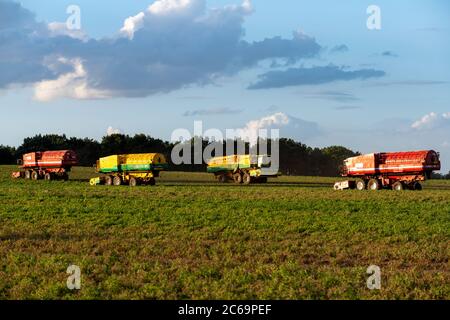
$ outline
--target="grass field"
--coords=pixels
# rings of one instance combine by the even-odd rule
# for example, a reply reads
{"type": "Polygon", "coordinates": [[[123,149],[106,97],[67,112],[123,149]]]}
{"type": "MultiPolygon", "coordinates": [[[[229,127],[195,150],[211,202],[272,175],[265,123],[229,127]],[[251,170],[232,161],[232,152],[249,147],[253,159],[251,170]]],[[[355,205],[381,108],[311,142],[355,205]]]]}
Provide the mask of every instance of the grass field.
{"type": "Polygon", "coordinates": [[[0,298],[7,299],[450,299],[449,251],[450,235],[450,183],[446,181],[429,181],[424,186],[424,191],[337,192],[331,189],[335,178],[283,177],[266,185],[240,186],[218,184],[207,174],[165,173],[155,187],[124,187],[89,186],[87,179],[95,175],[90,168],[76,168],[71,176],[72,182],[56,182],[11,180],[8,175],[16,167],[0,166],[0,298]],[[82,290],[70,291],[66,286],[66,268],[72,264],[80,266],[82,274],[82,290]],[[369,290],[366,286],[366,270],[371,264],[381,267],[381,290],[369,290]]]}

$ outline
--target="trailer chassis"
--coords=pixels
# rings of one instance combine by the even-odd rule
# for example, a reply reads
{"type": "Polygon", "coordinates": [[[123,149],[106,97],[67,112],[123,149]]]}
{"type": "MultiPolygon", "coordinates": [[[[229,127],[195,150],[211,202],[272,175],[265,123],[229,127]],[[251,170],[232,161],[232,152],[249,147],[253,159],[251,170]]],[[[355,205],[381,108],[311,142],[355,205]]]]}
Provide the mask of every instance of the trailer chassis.
{"type": "Polygon", "coordinates": [[[350,180],[338,182],[335,183],[334,188],[336,190],[354,189],[362,191],[363,190],[370,190],[375,191],[383,189],[390,189],[398,191],[406,190],[406,189],[419,191],[422,190],[422,186],[420,182],[426,181],[426,176],[422,174],[410,174],[408,175],[374,175],[354,176],[354,180],[350,180]]]}

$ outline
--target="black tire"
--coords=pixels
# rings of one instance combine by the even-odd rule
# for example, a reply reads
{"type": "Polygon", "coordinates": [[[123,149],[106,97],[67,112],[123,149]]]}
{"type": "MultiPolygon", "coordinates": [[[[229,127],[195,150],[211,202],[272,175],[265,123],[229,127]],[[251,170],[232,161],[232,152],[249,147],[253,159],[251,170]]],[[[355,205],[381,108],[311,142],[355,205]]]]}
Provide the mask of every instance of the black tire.
{"type": "Polygon", "coordinates": [[[37,171],[33,171],[31,174],[32,181],[33,180],[39,180],[39,173],[37,171]]]}
{"type": "Polygon", "coordinates": [[[53,180],[53,175],[50,173],[46,173],[44,177],[45,180],[48,181],[49,181],[53,180]]]}
{"type": "Polygon", "coordinates": [[[241,174],[240,173],[236,173],[233,175],[233,179],[236,184],[241,184],[243,182],[243,178],[241,174]]]}
{"type": "Polygon", "coordinates": [[[113,177],[111,176],[106,176],[105,179],[105,185],[109,186],[113,185],[113,177]]]}
{"type": "Polygon", "coordinates": [[[151,178],[149,181],[149,185],[151,186],[155,186],[156,185],[156,181],[155,178],[151,178]]]}
{"type": "Polygon", "coordinates": [[[226,175],[223,174],[218,176],[218,181],[221,183],[225,183],[227,182],[227,178],[226,175]]]}
{"type": "Polygon", "coordinates": [[[113,184],[114,186],[118,186],[122,185],[123,182],[121,177],[119,176],[114,176],[113,180],[113,184]]]}
{"type": "Polygon", "coordinates": [[[413,190],[418,191],[422,191],[423,189],[422,185],[418,182],[415,182],[413,185],[413,190]]]}
{"type": "Polygon", "coordinates": [[[138,184],[138,180],[134,177],[130,177],[129,182],[129,186],[132,187],[136,187],[138,184]]]}
{"type": "Polygon", "coordinates": [[[404,184],[402,182],[399,181],[395,182],[392,186],[392,190],[397,191],[403,191],[404,189],[404,184]]]}
{"type": "Polygon", "coordinates": [[[380,190],[381,186],[381,184],[379,180],[375,179],[371,179],[368,183],[367,187],[369,191],[370,190],[375,191],[380,190]]]}
{"type": "Polygon", "coordinates": [[[366,189],[366,184],[364,180],[357,180],[356,183],[356,188],[358,191],[362,191],[366,189]]]}
{"type": "Polygon", "coordinates": [[[25,179],[26,179],[30,180],[31,178],[31,174],[33,173],[29,170],[26,170],[25,173],[25,179]]]}
{"type": "Polygon", "coordinates": [[[263,183],[263,184],[268,182],[268,178],[266,177],[263,177],[259,178],[259,183],[263,183]]]}
{"type": "Polygon", "coordinates": [[[69,175],[66,173],[65,172],[62,176],[63,181],[68,181],[69,179],[69,175]]]}
{"type": "Polygon", "coordinates": [[[243,183],[247,185],[249,185],[252,181],[252,179],[249,173],[244,173],[243,177],[242,180],[243,178],[243,183]]]}

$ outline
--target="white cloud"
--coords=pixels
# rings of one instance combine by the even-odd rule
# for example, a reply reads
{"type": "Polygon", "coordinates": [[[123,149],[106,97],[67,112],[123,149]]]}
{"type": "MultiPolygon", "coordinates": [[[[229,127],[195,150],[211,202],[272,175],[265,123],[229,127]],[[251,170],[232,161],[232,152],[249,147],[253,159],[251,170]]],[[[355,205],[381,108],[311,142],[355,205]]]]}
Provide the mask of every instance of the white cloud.
{"type": "Polygon", "coordinates": [[[48,68],[56,68],[60,64],[72,67],[74,70],[61,75],[56,80],[46,80],[36,83],[34,87],[35,91],[34,99],[44,102],[59,98],[66,97],[77,99],[93,99],[106,98],[112,95],[106,91],[97,90],[89,87],[87,79],[88,75],[80,59],[68,59],[60,56],[55,64],[53,64],[48,68]]]}
{"type": "Polygon", "coordinates": [[[264,137],[259,130],[267,130],[268,137],[270,137],[270,129],[276,129],[280,130],[280,137],[291,138],[301,141],[320,135],[320,131],[318,126],[316,123],[307,121],[278,112],[274,114],[260,118],[260,119],[249,121],[244,128],[237,129],[238,136],[246,140],[250,141],[251,144],[255,144],[259,137],[264,137]]]}
{"type": "Polygon", "coordinates": [[[242,4],[242,8],[248,12],[252,12],[253,10],[253,8],[251,0],[244,0],[242,4]]]}
{"type": "Polygon", "coordinates": [[[116,134],[120,134],[122,133],[120,129],[114,128],[111,126],[110,125],[107,129],[106,134],[107,132],[107,136],[110,136],[116,134]]]}
{"type": "Polygon", "coordinates": [[[62,36],[67,36],[76,39],[84,41],[88,41],[88,37],[84,31],[80,29],[81,30],[72,30],[68,28],[67,29],[67,24],[62,22],[51,22],[53,23],[49,23],[47,27],[51,37],[62,36]]]}
{"type": "Polygon", "coordinates": [[[203,0],[158,0],[151,4],[148,8],[148,12],[154,15],[162,15],[174,13],[179,12],[185,12],[191,10],[196,7],[203,6],[203,0]]]}
{"type": "Polygon", "coordinates": [[[120,32],[128,37],[128,38],[133,39],[134,35],[134,33],[138,30],[142,28],[144,22],[144,18],[145,16],[144,12],[141,12],[136,15],[128,18],[126,19],[122,28],[120,32]]]}
{"type": "Polygon", "coordinates": [[[430,113],[425,115],[420,119],[414,122],[411,126],[412,129],[419,130],[428,130],[433,129],[447,125],[450,125],[450,112],[440,114],[433,112],[430,113]]]}
{"type": "Polygon", "coordinates": [[[135,33],[143,28],[146,24],[150,27],[157,27],[169,19],[180,19],[181,16],[190,17],[198,17],[204,10],[205,4],[205,0],[157,0],[148,7],[145,12],[141,12],[134,16],[127,18],[124,22],[124,24],[120,31],[124,35],[132,40],[135,33]]]}
{"type": "Polygon", "coordinates": [[[423,128],[432,126],[434,122],[438,119],[438,115],[436,113],[432,112],[428,114],[423,116],[420,120],[415,121],[411,126],[414,129],[421,129],[423,128]]]}

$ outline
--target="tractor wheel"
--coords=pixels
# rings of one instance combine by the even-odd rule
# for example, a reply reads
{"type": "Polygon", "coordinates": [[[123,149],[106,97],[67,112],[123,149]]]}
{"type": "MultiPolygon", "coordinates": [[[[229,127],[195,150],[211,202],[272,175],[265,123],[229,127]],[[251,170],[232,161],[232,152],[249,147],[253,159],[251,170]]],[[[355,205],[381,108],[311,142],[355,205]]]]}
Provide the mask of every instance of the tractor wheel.
{"type": "Polygon", "coordinates": [[[113,184],[113,177],[111,176],[106,176],[105,179],[105,185],[110,186],[113,184]]]}
{"type": "Polygon", "coordinates": [[[374,191],[380,190],[381,185],[379,181],[380,180],[375,179],[371,179],[368,183],[368,189],[374,191]]]}
{"type": "Polygon", "coordinates": [[[122,178],[119,176],[115,176],[113,179],[113,184],[114,186],[118,186],[122,185],[122,178]]]}
{"type": "Polygon", "coordinates": [[[233,179],[236,184],[241,184],[243,181],[242,175],[240,173],[236,173],[233,175],[233,179]]]}
{"type": "Polygon", "coordinates": [[[136,187],[138,184],[138,180],[134,177],[130,177],[129,182],[130,187],[136,187]]]}
{"type": "Polygon", "coordinates": [[[53,177],[51,173],[46,173],[44,177],[44,178],[46,181],[50,181],[53,180],[53,177]]]}
{"type": "Polygon", "coordinates": [[[404,186],[402,182],[398,181],[396,182],[392,185],[392,189],[396,191],[402,191],[404,190],[404,186]]]}
{"type": "Polygon", "coordinates": [[[32,181],[33,180],[38,180],[39,178],[39,173],[37,171],[33,171],[31,174],[32,181]]]}
{"type": "Polygon", "coordinates": [[[225,174],[220,175],[218,177],[218,181],[221,183],[225,183],[227,182],[227,178],[225,174]]]}
{"type": "Polygon", "coordinates": [[[252,181],[252,179],[249,173],[244,173],[243,178],[243,183],[247,185],[249,185],[252,181]]]}
{"type": "Polygon", "coordinates": [[[423,189],[421,184],[419,182],[415,182],[413,185],[413,190],[418,191],[422,191],[422,189],[423,189]]]}
{"type": "Polygon", "coordinates": [[[155,178],[151,178],[149,181],[149,185],[151,186],[155,186],[156,185],[156,181],[155,178]]]}
{"type": "Polygon", "coordinates": [[[29,179],[27,180],[31,179],[31,176],[32,172],[30,170],[26,170],[25,173],[25,179],[29,179]]]}
{"type": "Polygon", "coordinates": [[[366,184],[364,180],[358,180],[356,183],[356,189],[360,191],[362,191],[366,189],[366,184]]]}

